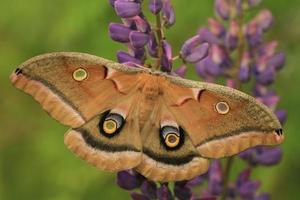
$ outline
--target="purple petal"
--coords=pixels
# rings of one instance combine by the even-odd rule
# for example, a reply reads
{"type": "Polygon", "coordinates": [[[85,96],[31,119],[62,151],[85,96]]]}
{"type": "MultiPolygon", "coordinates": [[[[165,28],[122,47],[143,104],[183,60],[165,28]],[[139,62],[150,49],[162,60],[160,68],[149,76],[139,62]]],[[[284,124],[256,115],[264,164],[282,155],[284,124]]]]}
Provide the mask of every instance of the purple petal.
{"type": "Polygon", "coordinates": [[[270,200],[271,198],[269,194],[267,193],[262,193],[262,194],[255,196],[254,200],[270,200]]]}
{"type": "Polygon", "coordinates": [[[207,174],[203,174],[205,175],[198,176],[188,181],[186,185],[191,188],[201,185],[205,180],[206,177],[204,177],[208,175],[207,174]]]}
{"type": "Polygon", "coordinates": [[[139,16],[134,16],[136,17],[131,18],[134,22],[138,31],[145,33],[147,33],[151,31],[151,28],[149,24],[146,20],[139,16]]]}
{"type": "Polygon", "coordinates": [[[246,169],[242,171],[239,175],[236,181],[237,188],[238,187],[240,187],[245,183],[249,181],[250,173],[251,175],[251,171],[250,169],[246,169]]]}
{"type": "Polygon", "coordinates": [[[162,183],[161,187],[156,190],[156,194],[158,199],[161,200],[168,200],[172,199],[172,195],[170,190],[169,189],[167,185],[163,184],[162,183]]]}
{"type": "Polygon", "coordinates": [[[242,14],[243,10],[243,0],[236,0],[236,2],[235,2],[237,14],[240,16],[242,14]]]}
{"type": "Polygon", "coordinates": [[[138,15],[141,11],[141,7],[139,3],[128,1],[123,1],[117,0],[114,4],[117,15],[123,18],[129,18],[138,15]]]}
{"type": "Polygon", "coordinates": [[[176,20],[174,9],[172,5],[171,4],[170,0],[165,0],[163,3],[162,13],[164,21],[164,26],[168,28],[169,27],[170,27],[175,24],[176,20]]]}
{"type": "Polygon", "coordinates": [[[117,54],[117,58],[119,63],[125,63],[129,62],[134,63],[141,65],[142,64],[141,60],[138,59],[126,52],[122,51],[118,51],[117,54]]]}
{"type": "Polygon", "coordinates": [[[161,61],[162,69],[163,71],[170,72],[172,69],[172,49],[170,44],[165,40],[163,42],[163,56],[161,61]]]}
{"type": "Polygon", "coordinates": [[[208,55],[210,45],[207,43],[203,43],[201,44],[200,38],[197,34],[197,36],[195,36],[186,41],[182,47],[180,52],[181,58],[182,58],[187,62],[191,63],[195,63],[198,62],[204,58],[208,55]]]}
{"type": "Polygon", "coordinates": [[[256,6],[260,4],[262,0],[248,0],[248,4],[251,8],[252,7],[256,6]]]}
{"type": "Polygon", "coordinates": [[[262,42],[263,39],[262,34],[262,30],[259,28],[257,23],[255,22],[257,21],[251,21],[247,26],[246,33],[246,37],[251,48],[253,48],[259,46],[262,42]]]}
{"type": "Polygon", "coordinates": [[[257,163],[262,164],[260,165],[270,166],[278,164],[281,160],[282,156],[282,152],[281,148],[277,147],[273,148],[265,148],[263,152],[263,153],[256,155],[254,159],[257,163]]]}
{"type": "Polygon", "coordinates": [[[268,10],[262,10],[255,18],[256,21],[259,27],[264,31],[268,30],[272,25],[273,23],[273,18],[272,13],[268,10]]]}
{"type": "Polygon", "coordinates": [[[131,192],[131,196],[133,200],[151,200],[151,199],[144,195],[136,193],[137,192],[133,192],[132,194],[131,192]]]}
{"type": "Polygon", "coordinates": [[[215,3],[215,11],[218,16],[225,20],[228,20],[230,15],[230,7],[228,1],[224,0],[216,0],[215,3]]]}
{"type": "Polygon", "coordinates": [[[233,50],[237,47],[238,43],[239,26],[237,22],[233,20],[230,23],[229,31],[226,36],[225,39],[225,43],[226,47],[232,51],[233,50]]]}
{"type": "Polygon", "coordinates": [[[263,85],[269,85],[273,83],[275,79],[276,72],[274,68],[273,67],[270,67],[266,68],[263,72],[258,74],[256,79],[258,82],[259,83],[263,85]]]}
{"type": "Polygon", "coordinates": [[[209,57],[207,57],[196,64],[196,69],[198,73],[199,74],[204,76],[217,76],[221,74],[222,72],[219,65],[213,62],[211,58],[209,57]]]}
{"type": "Polygon", "coordinates": [[[139,60],[143,60],[144,57],[146,52],[145,53],[145,48],[134,48],[129,42],[127,46],[128,46],[129,54],[131,55],[135,55],[133,56],[139,60]]]}
{"type": "Polygon", "coordinates": [[[277,53],[277,54],[271,57],[267,62],[267,67],[271,67],[271,66],[275,68],[277,71],[282,69],[285,64],[285,54],[283,53],[277,53]]]}
{"type": "Polygon", "coordinates": [[[162,0],[149,0],[149,8],[152,13],[156,15],[158,13],[161,11],[163,4],[162,0]]]}
{"type": "Polygon", "coordinates": [[[180,199],[190,199],[192,196],[192,192],[190,188],[186,186],[182,186],[175,184],[174,191],[175,196],[179,198],[180,199]]]}
{"type": "Polygon", "coordinates": [[[117,173],[117,184],[122,188],[128,190],[132,190],[136,188],[140,187],[141,183],[141,181],[138,177],[131,174],[127,171],[122,171],[117,173]]]}
{"type": "Polygon", "coordinates": [[[270,42],[266,44],[259,49],[259,53],[260,55],[268,57],[273,56],[278,45],[278,42],[277,41],[273,41],[271,42],[270,42]]]}
{"type": "Polygon", "coordinates": [[[208,187],[211,193],[211,194],[215,195],[219,195],[222,191],[222,169],[221,164],[219,160],[214,160],[211,164],[209,170],[209,176],[208,187]]]}
{"type": "Polygon", "coordinates": [[[281,124],[284,124],[286,122],[287,116],[287,111],[285,110],[279,110],[275,112],[276,115],[281,124]]]}
{"type": "Polygon", "coordinates": [[[148,52],[150,55],[150,56],[154,57],[158,57],[158,44],[155,36],[154,33],[150,33],[149,37],[149,41],[147,45],[148,52]]]}
{"type": "Polygon", "coordinates": [[[150,199],[156,199],[156,191],[157,187],[155,183],[151,181],[147,181],[149,180],[145,181],[144,182],[141,187],[141,189],[142,193],[150,199]]]}
{"type": "Polygon", "coordinates": [[[260,84],[256,84],[254,88],[253,87],[253,92],[254,96],[258,97],[265,96],[268,92],[268,88],[265,86],[260,84]]]}
{"type": "Polygon", "coordinates": [[[200,41],[203,42],[207,42],[211,44],[218,44],[219,42],[219,40],[209,29],[205,28],[201,28],[200,30],[199,28],[198,34],[200,38],[200,41]]]}
{"type": "Polygon", "coordinates": [[[149,36],[146,34],[141,32],[135,31],[131,31],[133,32],[130,32],[129,36],[130,42],[133,47],[137,49],[142,48],[147,44],[149,40],[149,36]]]}
{"type": "Polygon", "coordinates": [[[209,17],[208,22],[210,26],[210,31],[215,35],[220,38],[221,38],[226,34],[226,30],[224,26],[216,20],[214,18],[210,18],[209,17]]]}
{"type": "Polygon", "coordinates": [[[181,66],[175,70],[175,72],[178,76],[182,77],[186,77],[185,76],[187,70],[187,67],[184,65],[181,66]]]}
{"type": "Polygon", "coordinates": [[[110,36],[113,40],[118,42],[125,43],[129,42],[129,35],[131,31],[131,29],[121,24],[114,23],[110,23],[109,26],[109,32],[110,36]]]}
{"type": "Polygon", "coordinates": [[[256,191],[260,186],[260,182],[258,181],[249,181],[245,183],[239,188],[240,197],[241,196],[243,198],[248,199],[252,199],[254,196],[256,192],[256,191]]]}

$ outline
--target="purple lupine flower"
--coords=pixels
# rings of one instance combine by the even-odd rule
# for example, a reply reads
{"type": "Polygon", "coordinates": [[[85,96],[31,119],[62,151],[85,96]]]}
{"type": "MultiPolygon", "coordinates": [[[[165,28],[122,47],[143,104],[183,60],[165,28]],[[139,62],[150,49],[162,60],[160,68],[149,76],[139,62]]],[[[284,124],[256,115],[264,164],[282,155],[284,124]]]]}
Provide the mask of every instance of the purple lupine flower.
{"type": "Polygon", "coordinates": [[[114,4],[115,12],[116,10],[117,15],[123,18],[129,18],[138,15],[141,11],[141,7],[140,3],[132,2],[133,1],[128,1],[116,0],[114,4]]]}
{"type": "Polygon", "coordinates": [[[239,77],[240,81],[244,83],[249,81],[250,79],[251,72],[250,69],[251,65],[250,67],[251,62],[250,58],[251,60],[250,53],[248,52],[244,52],[243,58],[242,59],[240,68],[239,73],[239,77]]]}
{"type": "Polygon", "coordinates": [[[279,53],[278,53],[274,55],[268,60],[266,65],[268,66],[266,67],[274,67],[277,71],[282,69],[285,64],[285,54],[281,52],[279,53]]]}
{"type": "Polygon", "coordinates": [[[193,63],[199,62],[201,59],[205,58],[208,54],[209,49],[210,45],[207,43],[202,43],[200,37],[197,35],[196,35],[185,42],[182,47],[180,53],[181,58],[185,60],[186,62],[193,63]]]}
{"type": "Polygon", "coordinates": [[[119,63],[128,63],[126,62],[131,63],[142,64],[142,62],[138,59],[126,52],[122,51],[118,51],[117,54],[117,58],[119,63]]]}
{"type": "Polygon", "coordinates": [[[175,196],[179,198],[180,199],[190,199],[192,196],[192,192],[191,188],[187,186],[187,181],[182,181],[180,182],[176,182],[174,188],[174,192],[175,196]]]}
{"type": "Polygon", "coordinates": [[[167,185],[168,184],[162,184],[156,191],[156,193],[158,200],[168,200],[172,199],[172,194],[167,185]]]}
{"type": "Polygon", "coordinates": [[[277,117],[281,124],[284,124],[286,121],[287,115],[287,111],[285,110],[277,110],[275,113],[277,117]]]}
{"type": "MultiPolygon", "coordinates": [[[[207,82],[216,82],[220,77],[224,77],[227,86],[238,89],[239,85],[253,79],[253,93],[256,98],[274,111],[282,124],[286,119],[286,111],[277,108],[280,97],[268,87],[274,82],[278,71],[282,69],[285,63],[285,56],[282,52],[276,54],[277,41],[265,42],[263,35],[273,24],[273,17],[270,11],[263,10],[253,19],[248,22],[241,19],[246,13],[247,5],[240,0],[236,0],[229,3],[229,0],[215,0],[215,11],[219,19],[209,18],[209,28],[203,27],[199,29],[197,35],[184,42],[178,56],[172,57],[172,47],[159,30],[153,29],[141,9],[142,0],[109,0],[124,24],[111,24],[109,30],[111,38],[116,41],[126,45],[128,51],[117,51],[117,58],[120,63],[135,67],[156,67],[172,75],[184,77],[187,70],[187,62],[195,65],[196,72],[207,82]],[[172,71],[173,61],[179,57],[184,63],[172,71]],[[152,58],[155,62],[150,64],[147,58],[152,58]]],[[[131,197],[136,200],[161,199],[167,200],[177,198],[181,199],[204,200],[216,199],[223,193],[223,187],[227,187],[226,199],[244,198],[258,200],[267,200],[271,197],[265,193],[257,193],[261,182],[251,179],[248,167],[240,173],[236,181],[223,182],[226,180],[220,161],[213,161],[208,172],[191,180],[176,182],[171,192],[168,183],[160,184],[148,180],[132,170],[121,172],[118,176],[117,183],[126,190],[140,189],[140,192],[132,192],[131,197]],[[205,182],[208,188],[202,189],[200,198],[192,189],[205,182]]],[[[280,148],[256,147],[243,152],[239,155],[252,169],[258,165],[268,166],[277,164],[281,160],[282,152],[280,148]]],[[[175,14],[170,0],[149,0],[148,5],[150,12],[158,17],[163,17],[163,28],[167,28],[175,23],[175,14]]],[[[259,4],[262,0],[248,0],[248,6],[252,7],[259,4]]]]}
{"type": "Polygon", "coordinates": [[[228,20],[230,15],[230,9],[229,2],[226,0],[216,0],[215,3],[215,11],[218,16],[225,20],[228,20]]]}
{"type": "Polygon", "coordinates": [[[272,13],[268,10],[263,10],[254,18],[256,19],[254,19],[260,28],[264,31],[266,31],[272,26],[273,22],[273,18],[272,13]]]}
{"type": "Polygon", "coordinates": [[[207,42],[211,44],[219,44],[219,40],[218,37],[215,36],[209,29],[205,28],[201,28],[200,30],[199,28],[198,34],[201,42],[207,42]]]}
{"type": "Polygon", "coordinates": [[[158,44],[155,36],[153,32],[151,32],[149,36],[149,41],[147,45],[148,52],[150,55],[151,56],[156,58],[157,56],[158,58],[158,44]]]}
{"type": "Polygon", "coordinates": [[[262,146],[250,149],[249,149],[239,154],[242,159],[248,162],[250,166],[261,165],[268,166],[277,164],[281,160],[282,156],[282,150],[278,147],[271,147],[273,148],[267,147],[260,147],[262,146]]]}
{"type": "Polygon", "coordinates": [[[152,181],[150,181],[146,180],[146,182],[145,180],[141,186],[141,191],[143,194],[144,195],[150,199],[155,199],[156,197],[156,191],[157,187],[155,183],[152,181]]]}
{"type": "Polygon", "coordinates": [[[219,22],[213,18],[209,18],[208,21],[210,29],[210,30],[213,34],[214,35],[218,37],[218,38],[222,38],[226,33],[226,30],[224,26],[219,22]]]}
{"type": "Polygon", "coordinates": [[[131,29],[126,26],[125,26],[121,24],[114,23],[110,23],[109,26],[109,32],[110,36],[113,40],[118,42],[125,43],[129,42],[129,35],[131,31],[131,29]]]}
{"type": "Polygon", "coordinates": [[[162,44],[163,52],[163,56],[161,61],[162,71],[170,72],[172,69],[172,48],[170,44],[165,40],[163,40],[163,46],[162,44]]]}
{"type": "Polygon", "coordinates": [[[162,0],[149,0],[149,8],[152,13],[156,15],[157,14],[161,11],[163,4],[162,0]]]}
{"type": "Polygon", "coordinates": [[[262,0],[248,0],[248,4],[250,7],[254,7],[260,4],[262,0]]]}
{"type": "Polygon", "coordinates": [[[141,186],[143,179],[137,174],[133,172],[127,171],[120,171],[122,172],[118,172],[117,177],[117,183],[120,187],[125,189],[128,190],[132,190],[137,188],[141,186]]]}
{"type": "Polygon", "coordinates": [[[181,66],[175,70],[175,74],[176,74],[181,77],[185,77],[186,72],[187,70],[187,66],[185,65],[183,65],[181,66]]]}
{"type": "Polygon", "coordinates": [[[138,31],[131,31],[129,35],[130,42],[133,47],[137,49],[143,48],[148,42],[149,41],[149,37],[148,34],[143,33],[138,31]]]}
{"type": "Polygon", "coordinates": [[[225,40],[225,44],[228,49],[232,51],[233,50],[237,47],[238,43],[239,26],[237,22],[237,21],[234,20],[230,22],[229,32],[227,34],[225,40]]]}
{"type": "Polygon", "coordinates": [[[170,27],[174,24],[176,20],[175,13],[173,6],[171,4],[170,0],[165,0],[163,3],[162,11],[164,22],[164,26],[168,28],[169,27],[170,27]]]}
{"type": "Polygon", "coordinates": [[[132,195],[131,196],[133,200],[152,200],[150,199],[146,196],[145,195],[134,192],[130,194],[132,195]]]}

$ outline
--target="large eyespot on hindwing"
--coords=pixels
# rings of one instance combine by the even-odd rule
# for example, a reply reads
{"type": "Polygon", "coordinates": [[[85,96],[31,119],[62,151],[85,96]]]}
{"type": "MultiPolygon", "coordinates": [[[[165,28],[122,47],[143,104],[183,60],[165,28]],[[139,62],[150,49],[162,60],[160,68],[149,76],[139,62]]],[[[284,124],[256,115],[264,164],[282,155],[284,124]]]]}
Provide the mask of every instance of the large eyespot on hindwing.
{"type": "Polygon", "coordinates": [[[123,116],[117,113],[113,113],[113,112],[108,111],[104,113],[100,120],[99,125],[99,129],[101,134],[109,138],[113,137],[120,133],[125,124],[125,120],[123,116]]]}
{"type": "Polygon", "coordinates": [[[161,142],[165,147],[168,150],[176,150],[180,148],[183,145],[184,141],[184,132],[182,128],[180,126],[179,128],[175,126],[171,125],[164,125],[166,126],[162,126],[160,130],[160,136],[161,142]]]}

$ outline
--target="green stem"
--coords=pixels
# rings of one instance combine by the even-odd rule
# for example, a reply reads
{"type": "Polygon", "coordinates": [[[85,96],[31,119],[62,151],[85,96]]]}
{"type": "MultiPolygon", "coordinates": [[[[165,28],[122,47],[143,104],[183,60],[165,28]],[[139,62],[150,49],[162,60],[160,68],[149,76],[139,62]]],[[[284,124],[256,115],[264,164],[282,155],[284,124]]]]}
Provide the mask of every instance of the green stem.
{"type": "Polygon", "coordinates": [[[156,65],[156,69],[160,69],[161,61],[163,54],[163,42],[164,36],[162,28],[161,12],[160,14],[159,12],[156,16],[156,28],[157,26],[156,33],[158,41],[158,57],[156,65]]]}
{"type": "Polygon", "coordinates": [[[229,157],[228,159],[227,157],[224,173],[223,185],[222,194],[220,200],[225,200],[227,196],[228,192],[228,185],[231,169],[234,159],[234,157],[229,157]]]}

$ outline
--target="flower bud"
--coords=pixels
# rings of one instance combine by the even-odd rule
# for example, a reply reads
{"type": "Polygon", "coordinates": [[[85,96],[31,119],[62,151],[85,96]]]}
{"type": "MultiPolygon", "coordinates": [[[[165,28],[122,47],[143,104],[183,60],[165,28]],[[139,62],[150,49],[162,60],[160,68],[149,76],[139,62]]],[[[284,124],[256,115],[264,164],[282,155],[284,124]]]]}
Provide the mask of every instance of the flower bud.
{"type": "Polygon", "coordinates": [[[190,63],[195,63],[206,57],[208,54],[209,49],[210,45],[207,43],[201,43],[200,37],[197,35],[196,35],[185,42],[182,47],[180,53],[181,58],[190,63]]]}
{"type": "Polygon", "coordinates": [[[264,31],[266,31],[272,26],[273,22],[273,18],[272,13],[268,10],[262,10],[255,18],[255,20],[259,27],[260,28],[264,31]]]}
{"type": "Polygon", "coordinates": [[[233,20],[230,22],[229,31],[226,36],[225,40],[225,44],[228,49],[232,51],[232,50],[236,49],[236,48],[238,44],[239,25],[238,24],[235,20],[233,20]]]}
{"type": "Polygon", "coordinates": [[[173,6],[171,4],[170,0],[165,0],[163,4],[162,13],[164,21],[164,26],[168,28],[172,26],[174,23],[175,25],[176,20],[175,13],[173,6]]]}
{"type": "Polygon", "coordinates": [[[283,53],[278,53],[276,54],[270,58],[267,62],[267,67],[274,67],[277,71],[282,69],[285,64],[285,54],[283,53]]]}
{"type": "Polygon", "coordinates": [[[187,67],[184,65],[181,66],[175,70],[175,74],[176,74],[181,77],[185,77],[186,71],[187,71],[187,67]]]}
{"type": "Polygon", "coordinates": [[[118,51],[117,54],[117,58],[119,63],[132,63],[139,64],[139,65],[143,63],[138,59],[126,52],[122,51],[118,51]]]}
{"type": "Polygon", "coordinates": [[[147,44],[149,40],[149,36],[147,34],[137,31],[131,31],[129,35],[130,42],[133,47],[137,49],[142,48],[147,44]]]}
{"type": "Polygon", "coordinates": [[[149,0],[149,4],[148,5],[151,12],[156,15],[157,14],[161,11],[163,4],[162,0],[149,0]]]}
{"type": "Polygon", "coordinates": [[[123,18],[129,18],[138,15],[141,11],[141,5],[138,3],[130,1],[126,1],[118,0],[114,3],[114,5],[117,15],[123,18]]]}
{"type": "Polygon", "coordinates": [[[114,23],[110,23],[109,28],[109,34],[111,38],[115,41],[123,43],[125,43],[129,42],[129,35],[132,30],[126,26],[125,26],[121,24],[114,23]]]}
{"type": "Polygon", "coordinates": [[[155,36],[153,32],[151,32],[149,36],[149,41],[147,45],[148,52],[150,55],[150,56],[154,57],[158,57],[158,44],[155,36]]]}
{"type": "Polygon", "coordinates": [[[225,35],[226,31],[225,27],[216,20],[214,18],[210,18],[209,17],[208,22],[210,26],[210,30],[213,34],[214,35],[220,38],[221,38],[225,35]]]}
{"type": "Polygon", "coordinates": [[[200,30],[199,28],[198,34],[201,42],[207,42],[211,44],[218,44],[220,43],[219,40],[209,29],[205,28],[201,28],[200,30]]]}
{"type": "Polygon", "coordinates": [[[230,6],[228,1],[226,0],[216,0],[215,3],[215,10],[216,14],[224,20],[228,20],[230,16],[230,6]]]}

